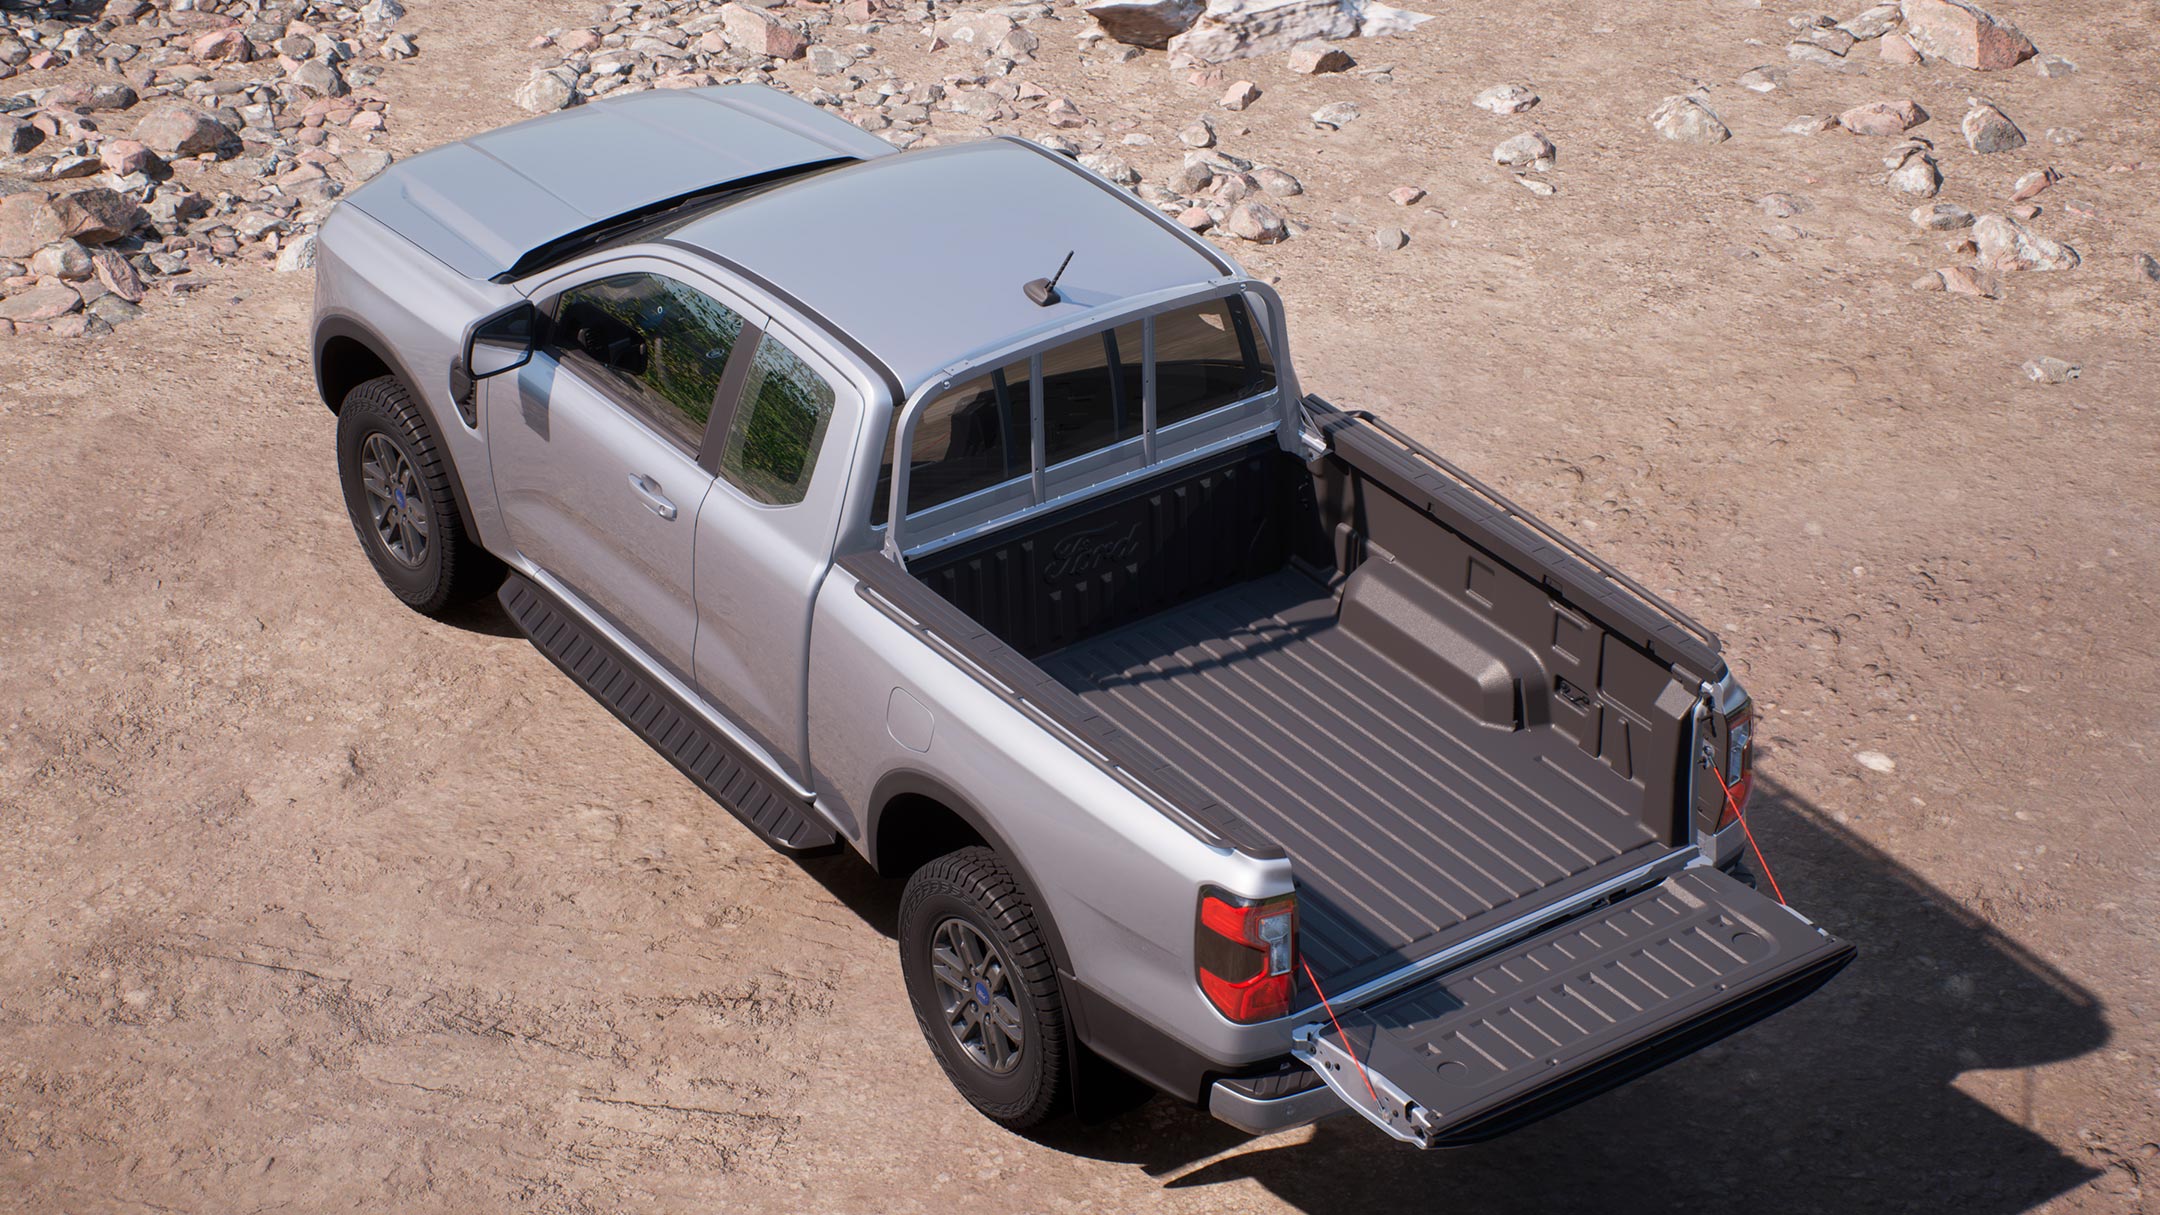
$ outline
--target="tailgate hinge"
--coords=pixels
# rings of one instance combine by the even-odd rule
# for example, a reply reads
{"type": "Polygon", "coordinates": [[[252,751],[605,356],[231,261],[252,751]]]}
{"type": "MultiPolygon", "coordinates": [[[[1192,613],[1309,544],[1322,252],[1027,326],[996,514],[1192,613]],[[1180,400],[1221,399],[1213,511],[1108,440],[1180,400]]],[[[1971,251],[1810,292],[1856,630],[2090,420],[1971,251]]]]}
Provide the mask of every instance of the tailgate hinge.
{"type": "Polygon", "coordinates": [[[1363,1067],[1340,1045],[1320,1036],[1329,1026],[1324,1022],[1313,1022],[1292,1032],[1292,1054],[1312,1069],[1347,1106],[1394,1138],[1421,1148],[1431,1147],[1432,1125],[1426,1110],[1382,1075],[1363,1067]]]}

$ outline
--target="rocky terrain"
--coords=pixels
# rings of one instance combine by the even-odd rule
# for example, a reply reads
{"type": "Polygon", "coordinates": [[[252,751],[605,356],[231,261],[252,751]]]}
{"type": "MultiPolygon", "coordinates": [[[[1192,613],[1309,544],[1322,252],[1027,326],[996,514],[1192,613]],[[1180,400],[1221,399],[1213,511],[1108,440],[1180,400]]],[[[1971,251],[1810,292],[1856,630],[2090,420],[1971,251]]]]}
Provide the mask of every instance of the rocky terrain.
{"type": "Polygon", "coordinates": [[[2153,1212],[2160,1137],[2160,854],[2155,848],[2160,532],[2160,114],[2151,103],[2160,10],[2086,0],[1868,3],[1584,0],[1499,5],[1150,0],[1090,4],[481,0],[0,4],[0,875],[0,1210],[1404,1210],[2153,1212]],[[1763,709],[1762,790],[1749,818],[1783,889],[1863,955],[1818,997],[1705,1053],[1503,1140],[1443,1155],[1401,1151],[1349,1119],[1253,1142],[1163,1101],[1017,1139],[976,1118],[937,1075],[903,1003],[891,935],[897,892],[845,859],[793,864],[763,851],[486,609],[445,625],[418,620],[381,592],[345,521],[307,360],[308,233],[342,194],[392,161],[449,139],[621,90],[734,81],[782,87],[909,148],[1010,131],[1074,154],[1280,284],[1307,388],[1387,415],[1716,627],[1763,709]]]}

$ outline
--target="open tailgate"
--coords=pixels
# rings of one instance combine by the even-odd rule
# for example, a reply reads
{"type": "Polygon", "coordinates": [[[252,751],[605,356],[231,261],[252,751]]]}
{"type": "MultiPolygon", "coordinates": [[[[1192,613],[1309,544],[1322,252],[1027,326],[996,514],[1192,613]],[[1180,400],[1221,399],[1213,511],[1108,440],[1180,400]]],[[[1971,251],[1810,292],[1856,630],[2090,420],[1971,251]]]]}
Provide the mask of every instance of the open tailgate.
{"type": "Polygon", "coordinates": [[[1346,1103],[1392,1135],[1425,1148],[1490,1138],[1631,1079],[1780,1010],[1815,990],[1853,958],[1854,948],[1713,867],[1693,867],[1658,884],[1457,968],[1296,1029],[1294,1049],[1346,1103]]]}

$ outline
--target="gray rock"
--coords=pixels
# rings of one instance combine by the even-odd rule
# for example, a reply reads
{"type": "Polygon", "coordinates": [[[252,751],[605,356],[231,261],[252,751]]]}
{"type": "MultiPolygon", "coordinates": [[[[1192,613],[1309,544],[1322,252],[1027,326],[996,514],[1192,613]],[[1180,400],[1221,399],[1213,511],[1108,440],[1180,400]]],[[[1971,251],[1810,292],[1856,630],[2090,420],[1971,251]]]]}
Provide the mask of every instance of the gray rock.
{"type": "Polygon", "coordinates": [[[1550,167],[1557,160],[1557,147],[1539,132],[1526,132],[1503,141],[1493,149],[1493,159],[1496,163],[1516,167],[1533,167],[1541,171],[1550,167]]]}
{"type": "Polygon", "coordinates": [[[395,161],[392,153],[372,148],[359,148],[345,153],[340,160],[356,180],[363,182],[370,180],[388,168],[395,161]]]}
{"type": "Polygon", "coordinates": [[[1127,162],[1121,158],[1106,152],[1087,152],[1077,157],[1079,164],[1096,172],[1116,184],[1129,187],[1138,184],[1141,175],[1127,162]]]}
{"type": "Polygon", "coordinates": [[[1110,37],[1122,43],[1154,49],[1164,49],[1172,38],[1187,31],[1200,16],[1205,6],[1202,0],[1093,0],[1083,6],[1085,11],[1096,20],[1110,37]]]}
{"type": "Polygon", "coordinates": [[[1709,144],[1721,143],[1731,138],[1731,131],[1703,99],[1693,95],[1676,95],[1666,98],[1649,116],[1649,121],[1662,137],[1670,141],[1709,144]]]}
{"type": "Polygon", "coordinates": [[[1372,244],[1382,251],[1392,251],[1402,249],[1407,243],[1407,236],[1401,229],[1392,227],[1381,227],[1372,234],[1372,244]]]}
{"type": "Polygon", "coordinates": [[[1804,197],[1787,193],[1770,193],[1758,200],[1758,208],[1765,214],[1773,218],[1789,218],[1812,210],[1812,203],[1804,197]]]}
{"type": "Polygon", "coordinates": [[[854,66],[854,58],[842,49],[822,44],[812,45],[806,55],[814,75],[831,76],[842,74],[854,66]]]}
{"type": "Polygon", "coordinates": [[[513,100],[521,108],[536,114],[555,112],[575,104],[579,97],[575,84],[575,76],[566,69],[557,68],[534,72],[515,94],[513,100]]]}
{"type": "Polygon", "coordinates": [[[1982,215],[1974,224],[1973,238],[1978,246],[1980,266],[1998,273],[2021,271],[2054,271],[2075,268],[2080,262],[2080,256],[2073,247],[2033,234],[2016,220],[2001,215],[1982,215]]]}
{"type": "Polygon", "coordinates": [[[1274,197],[1292,197],[1303,193],[1301,183],[1292,175],[1280,169],[1272,167],[1264,167],[1253,170],[1252,177],[1262,191],[1274,197]]]}
{"type": "Polygon", "coordinates": [[[1279,243],[1289,237],[1288,228],[1280,215],[1264,203],[1256,201],[1240,202],[1230,210],[1224,227],[1233,235],[1251,242],[1265,244],[1279,243]]]}
{"type": "Polygon", "coordinates": [[[1196,194],[1209,188],[1215,177],[1215,172],[1204,158],[1188,157],[1180,171],[1175,184],[1189,194],[1196,194]]]}
{"type": "Polygon", "coordinates": [[[341,71],[332,63],[325,59],[314,59],[301,64],[292,74],[293,83],[317,96],[333,98],[345,96],[351,91],[341,71]]]}
{"type": "Polygon", "coordinates": [[[125,299],[115,294],[106,294],[91,302],[87,308],[87,312],[110,325],[118,325],[141,316],[143,309],[136,303],[125,299]]]}
{"type": "Polygon", "coordinates": [[[1842,56],[1814,43],[1797,41],[1787,45],[1788,58],[1794,62],[1809,63],[1835,70],[1844,70],[1848,63],[1842,56]]]}
{"type": "Polygon", "coordinates": [[[71,282],[82,282],[92,277],[94,266],[90,253],[82,244],[72,238],[65,238],[39,250],[29,259],[28,270],[32,275],[55,278],[71,282]]]}
{"type": "Polygon", "coordinates": [[[1932,197],[1939,192],[1943,180],[1935,159],[1922,148],[1909,146],[1893,159],[1895,165],[1886,181],[1894,189],[1906,194],[1921,197],[1932,197]]]}
{"type": "Polygon", "coordinates": [[[1525,176],[1517,176],[1514,180],[1519,185],[1538,197],[1551,197],[1557,194],[1558,188],[1549,182],[1525,176]]]}
{"type": "Polygon", "coordinates": [[[2160,283],[2160,262],[2150,253],[2141,251],[2133,255],[2131,262],[2133,277],[2143,282],[2160,283]]]}
{"type": "Polygon", "coordinates": [[[2059,55],[2045,54],[2036,58],[2035,65],[2038,74],[2046,78],[2064,78],[2077,72],[2077,64],[2059,55]]]}
{"type": "Polygon", "coordinates": [[[1894,3],[1874,5],[1846,22],[1840,23],[1839,27],[1859,41],[1867,41],[1882,37],[1902,23],[1901,5],[1894,3]]]}
{"type": "Polygon", "coordinates": [[[1502,83],[1482,90],[1471,100],[1474,107],[1496,114],[1503,115],[1519,113],[1529,110],[1539,103],[1540,97],[1530,85],[1522,83],[1502,83]]]}
{"type": "Polygon", "coordinates": [[[1822,133],[1838,127],[1839,123],[1835,116],[1806,115],[1786,124],[1782,129],[1786,134],[1813,135],[1822,133]]]}
{"type": "Polygon", "coordinates": [[[2013,150],[2026,144],[2026,136],[1998,107],[1988,103],[1981,103],[1972,108],[1961,121],[1961,129],[1971,150],[1982,155],[2013,150]]]}
{"type": "Polygon", "coordinates": [[[1775,91],[1786,83],[1786,74],[1782,69],[1766,66],[1762,66],[1750,70],[1737,77],[1735,82],[1748,90],[1759,93],[1769,93],[1775,91]]]}
{"type": "Polygon", "coordinates": [[[1813,28],[1802,33],[1795,41],[1819,47],[1841,58],[1849,53],[1857,40],[1852,34],[1836,26],[1813,28]]]}
{"type": "Polygon", "coordinates": [[[1187,125],[1178,132],[1179,141],[1186,146],[1198,149],[1214,147],[1216,140],[1216,134],[1212,121],[1203,117],[1187,125]]]}
{"type": "Polygon", "coordinates": [[[0,155],[18,155],[29,151],[44,139],[44,132],[29,122],[9,115],[0,115],[0,155]]]}
{"type": "Polygon", "coordinates": [[[1360,115],[1360,110],[1356,103],[1348,101],[1336,101],[1323,106],[1313,112],[1310,117],[1316,127],[1329,130],[1338,129],[1357,119],[1360,115]]]}
{"type": "Polygon", "coordinates": [[[1975,221],[1974,215],[1967,209],[1956,204],[1939,202],[1916,207],[1910,214],[1911,222],[1920,229],[1945,231],[1971,227],[1975,221]]]}
{"type": "Polygon", "coordinates": [[[289,242],[280,249],[274,266],[278,272],[289,272],[312,269],[316,265],[317,239],[316,234],[308,233],[289,242]]]}
{"type": "Polygon", "coordinates": [[[2081,375],[2081,367],[2062,359],[2050,356],[2038,356],[2022,364],[2021,369],[2030,381],[2045,384],[2062,384],[2076,380],[2081,375]]]}

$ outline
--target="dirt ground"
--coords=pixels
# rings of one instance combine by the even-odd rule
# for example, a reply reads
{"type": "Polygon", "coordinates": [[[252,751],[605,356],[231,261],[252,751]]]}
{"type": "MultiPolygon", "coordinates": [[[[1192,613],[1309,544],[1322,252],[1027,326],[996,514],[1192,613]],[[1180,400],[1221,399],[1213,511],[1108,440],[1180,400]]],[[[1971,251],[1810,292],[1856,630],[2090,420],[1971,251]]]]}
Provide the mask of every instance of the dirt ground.
{"type": "MultiPolygon", "coordinates": [[[[2149,1211],[2160,1209],[2160,769],[2160,582],[2160,286],[2132,278],[2131,254],[2160,245],[2160,118],[2150,73],[2160,10],[2079,0],[1995,5],[2076,75],[1863,65],[1844,75],[1799,66],[1768,96],[1730,82],[1782,56],[1791,4],[1413,3],[1440,16],[1412,37],[1351,45],[1393,76],[1293,77],[1278,59],[1250,66],[1264,99],[1232,116],[1163,60],[1082,62],[1072,9],[1035,24],[1045,49],[1025,76],[1158,142],[1121,151],[1154,181],[1173,167],[1176,127],[1213,112],[1229,150],[1289,168],[1307,189],[1282,209],[1312,228],[1281,246],[1231,251],[1281,282],[1307,389],[1387,414],[1719,628],[1767,722],[1754,827],[1784,892],[1863,954],[1815,998],[1694,1058],[1495,1143],[1421,1155],[1346,1117],[1255,1142],[1169,1101],[1022,1139],[979,1119],[939,1076],[904,1004],[891,936],[898,893],[850,858],[795,863],[769,853],[546,662],[491,606],[444,625],[413,616],[379,587],[345,519],[307,361],[308,275],[239,270],[100,339],[0,338],[0,1208],[11,1210],[1450,1211],[2149,1211]],[[1917,273],[1954,261],[1881,183],[1884,140],[1779,133],[1794,116],[1909,94],[1931,111],[1950,201],[1996,211],[2016,175],[2051,163],[2063,173],[2035,227],[2080,249],[2079,270],[2013,276],[1996,302],[1912,291],[1917,273]],[[1700,81],[1736,134],[1716,148],[1659,142],[1643,116],[1700,81]],[[1531,128],[1559,144],[1555,198],[1534,198],[1489,162],[1494,142],[1531,128]],[[1974,157],[1952,128],[1983,89],[2033,137],[2019,152],[1974,157]],[[1534,82],[1544,103],[1511,119],[1469,108],[1475,91],[1510,78],[1534,82]],[[2044,354],[2082,365],[2074,384],[2028,384],[2018,364],[2044,354]],[[1330,134],[1303,116],[1347,97],[1365,116],[1330,134]],[[1771,190],[1804,195],[1813,209],[1776,221],[1755,206],[1771,190]],[[1410,245],[1383,254],[1366,237],[1378,223],[1404,226],[1410,245]],[[1406,183],[1431,195],[1407,210],[1384,197],[1406,183]]],[[[589,21],[589,5],[407,0],[422,56],[385,76],[400,153],[510,120],[534,33],[589,21]]],[[[919,37],[897,29],[875,40],[911,79],[941,71],[919,37]]]]}

